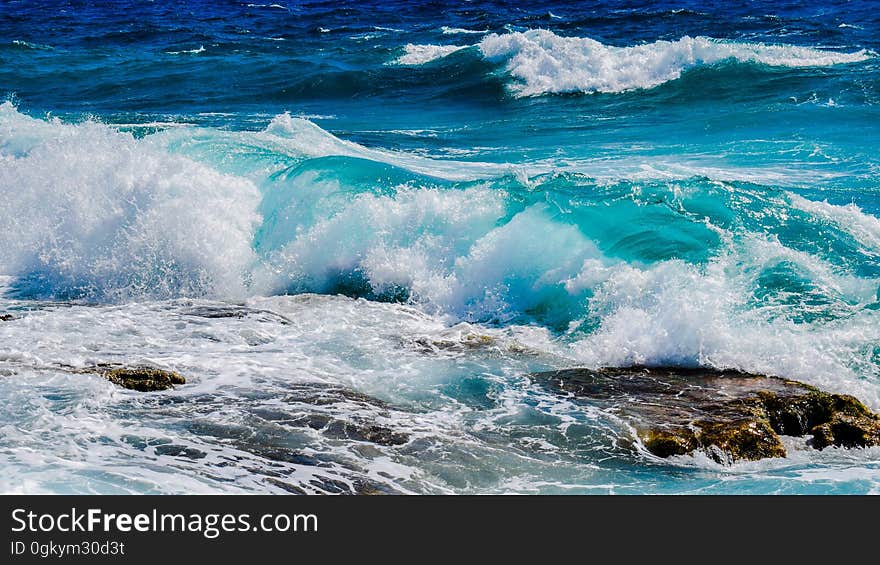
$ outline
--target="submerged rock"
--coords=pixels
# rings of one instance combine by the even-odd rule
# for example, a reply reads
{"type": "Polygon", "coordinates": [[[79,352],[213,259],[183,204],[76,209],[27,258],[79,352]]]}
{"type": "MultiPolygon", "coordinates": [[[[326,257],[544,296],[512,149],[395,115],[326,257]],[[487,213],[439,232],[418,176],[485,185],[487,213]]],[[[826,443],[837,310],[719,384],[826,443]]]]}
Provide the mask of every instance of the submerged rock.
{"type": "Polygon", "coordinates": [[[102,372],[103,376],[112,382],[122,387],[143,392],[157,391],[169,389],[176,385],[186,384],[185,378],[176,372],[165,370],[145,367],[129,368],[124,367],[111,369],[102,372]]]}
{"type": "Polygon", "coordinates": [[[880,445],[880,418],[853,396],[827,393],[807,384],[782,378],[708,369],[657,368],[632,367],[631,368],[573,369],[534,374],[532,378],[554,390],[572,394],[579,400],[603,407],[620,416],[634,427],[643,444],[651,453],[663,457],[702,451],[720,463],[786,456],[786,450],[779,436],[812,436],[808,444],[819,450],[829,446],[860,447],[880,445]]]}
{"type": "Polygon", "coordinates": [[[251,412],[265,421],[281,426],[297,428],[310,428],[320,432],[327,438],[372,443],[384,446],[394,446],[406,444],[410,439],[409,434],[404,431],[381,425],[372,420],[380,414],[387,417],[388,405],[380,400],[360,392],[342,387],[320,383],[299,383],[288,386],[290,393],[278,398],[282,406],[261,407],[251,412]]]}
{"type": "Polygon", "coordinates": [[[170,389],[175,385],[181,385],[186,383],[186,379],[181,375],[173,371],[149,367],[129,367],[107,364],[100,364],[95,366],[78,369],[72,372],[98,374],[106,378],[113,383],[128,389],[144,392],[160,391],[170,389]]]}

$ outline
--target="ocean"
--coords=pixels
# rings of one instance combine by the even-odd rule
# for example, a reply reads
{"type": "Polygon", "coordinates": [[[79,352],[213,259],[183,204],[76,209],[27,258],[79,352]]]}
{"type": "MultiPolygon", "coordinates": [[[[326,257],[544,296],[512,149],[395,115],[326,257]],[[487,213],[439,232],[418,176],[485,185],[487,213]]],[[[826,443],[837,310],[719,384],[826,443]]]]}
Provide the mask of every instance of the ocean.
{"type": "Polygon", "coordinates": [[[663,493],[718,494],[880,493],[880,448],[814,450],[791,438],[787,457],[722,465],[700,454],[662,459],[649,454],[620,419],[535,384],[529,373],[565,368],[643,365],[731,369],[792,378],[880,406],[880,5],[870,1],[697,1],[443,2],[46,1],[1,1],[0,9],[0,340],[0,491],[10,493],[663,493]],[[103,363],[158,366],[187,376],[187,384],[165,392],[139,393],[73,370],[103,363]]]}

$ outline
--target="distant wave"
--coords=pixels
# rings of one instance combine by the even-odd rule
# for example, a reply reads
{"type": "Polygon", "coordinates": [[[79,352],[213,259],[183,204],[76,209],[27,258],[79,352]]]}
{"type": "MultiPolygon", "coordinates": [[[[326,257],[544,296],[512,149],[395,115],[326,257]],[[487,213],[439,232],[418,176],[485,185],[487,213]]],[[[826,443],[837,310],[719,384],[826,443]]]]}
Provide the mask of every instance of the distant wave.
{"type": "Polygon", "coordinates": [[[442,26],[441,30],[444,35],[467,34],[485,34],[489,32],[489,30],[473,30],[461,28],[457,28],[446,26],[442,26]]]}
{"type": "MultiPolygon", "coordinates": [[[[538,29],[530,31],[488,35],[475,46],[486,60],[506,64],[507,71],[517,82],[511,87],[518,96],[533,96],[545,94],[578,92],[589,93],[616,93],[639,89],[648,89],[679,78],[684,70],[713,64],[729,59],[778,67],[816,67],[859,62],[870,58],[874,55],[864,49],[847,53],[797,46],[723,41],[705,37],[684,37],[676,41],[661,40],[642,45],[621,47],[606,45],[590,38],[560,36],[550,31],[538,29]]],[[[396,61],[401,64],[421,65],[447,56],[466,47],[445,45],[410,45],[405,46],[405,54],[396,61]]]]}
{"type": "Polygon", "coordinates": [[[51,50],[55,49],[51,46],[22,40],[13,40],[12,43],[14,45],[21,48],[33,50],[40,50],[42,51],[51,50]]]}
{"type": "Polygon", "coordinates": [[[189,50],[173,51],[166,51],[166,54],[172,55],[191,54],[199,54],[205,52],[206,50],[204,46],[200,45],[198,48],[189,50]]]}

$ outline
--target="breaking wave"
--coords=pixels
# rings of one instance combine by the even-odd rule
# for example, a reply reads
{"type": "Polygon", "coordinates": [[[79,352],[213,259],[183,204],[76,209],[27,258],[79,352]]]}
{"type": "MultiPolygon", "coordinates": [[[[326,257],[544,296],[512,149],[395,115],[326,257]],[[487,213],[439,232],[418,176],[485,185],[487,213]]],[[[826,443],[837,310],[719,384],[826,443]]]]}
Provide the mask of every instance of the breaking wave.
{"type": "MultiPolygon", "coordinates": [[[[564,37],[547,30],[536,29],[527,31],[488,35],[474,46],[486,60],[504,64],[507,71],[516,81],[512,88],[520,96],[581,92],[586,93],[616,93],[639,89],[648,89],[678,79],[685,70],[729,60],[779,67],[818,67],[861,62],[874,56],[864,49],[848,53],[797,46],[725,41],[704,37],[685,36],[676,41],[659,40],[651,43],[626,47],[611,46],[587,37],[564,37]]],[[[450,45],[410,45],[405,46],[405,54],[396,60],[399,64],[422,65],[442,58],[469,47],[450,45]]]]}
{"type": "Polygon", "coordinates": [[[412,304],[426,312],[459,321],[506,325],[535,324],[570,342],[565,354],[591,365],[641,363],[706,364],[797,376],[876,373],[872,342],[879,338],[880,228],[875,217],[852,205],[835,205],[757,184],[704,178],[598,181],[579,173],[558,171],[522,178],[501,165],[453,162],[370,148],[337,138],[310,122],[281,114],[262,132],[234,132],[204,128],[175,128],[139,138],[94,121],[71,124],[27,117],[6,102],[0,109],[0,273],[11,279],[6,292],[13,296],[119,302],[194,296],[227,299],[306,292],[345,295],[412,304]]]}

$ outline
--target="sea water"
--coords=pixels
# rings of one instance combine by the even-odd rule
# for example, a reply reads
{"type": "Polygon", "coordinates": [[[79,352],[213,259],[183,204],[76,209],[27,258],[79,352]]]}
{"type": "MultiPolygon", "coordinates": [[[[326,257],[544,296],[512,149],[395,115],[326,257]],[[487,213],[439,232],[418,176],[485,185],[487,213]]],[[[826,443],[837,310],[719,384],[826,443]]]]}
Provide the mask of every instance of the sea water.
{"type": "Polygon", "coordinates": [[[460,493],[877,493],[880,489],[880,450],[809,449],[802,439],[787,440],[789,457],[722,466],[700,455],[660,460],[646,452],[624,421],[534,385],[528,373],[559,368],[643,365],[707,366],[789,377],[860,398],[876,411],[880,408],[880,14],[875,2],[550,2],[518,7],[500,3],[159,1],[70,1],[0,2],[0,312],[12,316],[0,325],[0,491],[38,493],[345,492],[460,493]],[[121,389],[100,377],[70,371],[99,363],[151,365],[179,371],[189,382],[172,391],[146,394],[121,389]],[[372,441],[362,432],[371,426],[399,434],[394,441],[372,441]]]}

